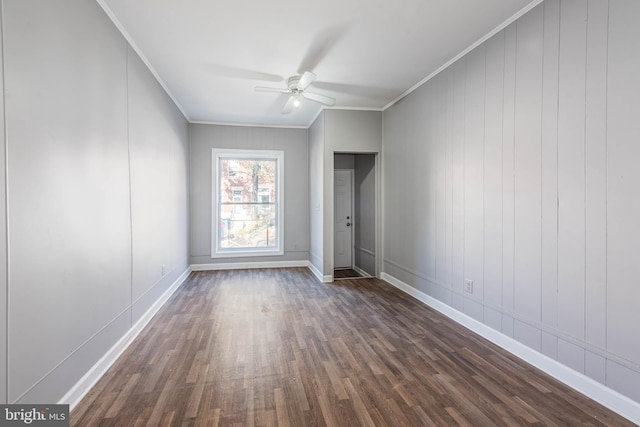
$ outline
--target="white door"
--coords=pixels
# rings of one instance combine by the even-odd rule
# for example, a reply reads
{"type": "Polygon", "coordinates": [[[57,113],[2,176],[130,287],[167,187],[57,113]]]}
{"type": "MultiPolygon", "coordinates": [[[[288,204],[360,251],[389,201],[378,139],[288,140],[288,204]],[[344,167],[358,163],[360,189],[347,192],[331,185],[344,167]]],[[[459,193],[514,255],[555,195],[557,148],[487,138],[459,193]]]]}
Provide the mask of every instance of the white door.
{"type": "Polygon", "coordinates": [[[352,205],[352,189],[353,171],[349,170],[336,170],[334,173],[334,268],[352,268],[352,250],[353,246],[352,237],[353,222],[352,205]]]}

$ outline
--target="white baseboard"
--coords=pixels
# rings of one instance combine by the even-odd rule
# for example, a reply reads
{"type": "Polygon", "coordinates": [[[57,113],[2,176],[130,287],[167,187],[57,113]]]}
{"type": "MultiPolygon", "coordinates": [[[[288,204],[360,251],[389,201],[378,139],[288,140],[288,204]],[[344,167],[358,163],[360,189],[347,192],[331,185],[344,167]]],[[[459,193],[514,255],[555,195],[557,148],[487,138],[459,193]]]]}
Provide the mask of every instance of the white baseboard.
{"type": "Polygon", "coordinates": [[[418,290],[390,275],[383,272],[381,278],[397,288],[410,295],[458,323],[520,358],[588,397],[635,423],[640,425],[640,404],[629,398],[582,374],[534,350],[490,327],[458,311],[436,299],[418,290]]]}
{"type": "Polygon", "coordinates": [[[302,267],[308,267],[310,261],[306,260],[294,260],[290,261],[276,261],[254,262],[240,262],[220,263],[198,264],[191,264],[191,271],[208,271],[223,270],[246,269],[271,268],[302,267]]]}
{"type": "Polygon", "coordinates": [[[307,267],[322,283],[329,283],[333,282],[333,275],[323,275],[309,260],[299,260],[297,261],[282,261],[260,262],[225,263],[203,264],[191,264],[191,271],[211,271],[222,270],[245,269],[272,268],[303,267],[307,267]]]}
{"type": "Polygon", "coordinates": [[[153,317],[168,300],[186,279],[192,270],[189,268],[178,277],[174,282],[143,315],[105,354],[60,400],[58,404],[69,404],[71,411],[115,362],[139,334],[153,317]]]}
{"type": "Polygon", "coordinates": [[[374,277],[368,273],[360,268],[356,266],[353,266],[353,270],[355,271],[363,277],[374,277]]]}
{"type": "Polygon", "coordinates": [[[333,282],[333,276],[331,275],[324,275],[310,262],[309,261],[308,267],[313,274],[323,283],[329,283],[333,282]]]}

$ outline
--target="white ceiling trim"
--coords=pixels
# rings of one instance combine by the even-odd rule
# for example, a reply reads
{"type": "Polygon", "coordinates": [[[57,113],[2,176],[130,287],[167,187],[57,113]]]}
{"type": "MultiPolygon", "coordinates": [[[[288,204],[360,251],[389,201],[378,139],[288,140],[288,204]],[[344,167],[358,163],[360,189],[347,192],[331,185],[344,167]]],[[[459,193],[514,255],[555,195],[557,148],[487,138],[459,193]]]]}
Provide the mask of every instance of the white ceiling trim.
{"type": "Polygon", "coordinates": [[[224,126],[247,127],[277,128],[288,129],[308,129],[311,125],[307,126],[299,125],[301,126],[291,125],[279,125],[261,124],[241,123],[225,122],[203,121],[189,121],[190,124],[215,125],[224,126]]]}
{"type": "Polygon", "coordinates": [[[174,103],[186,120],[190,123],[190,120],[185,111],[174,95],[172,93],[151,64],[139,48],[108,6],[103,0],[95,0],[97,2],[114,24],[132,48],[137,54],[161,86],[174,103]]]}
{"type": "Polygon", "coordinates": [[[539,4],[543,2],[543,0],[534,0],[518,12],[499,25],[494,29],[464,50],[423,79],[417,83],[395,99],[382,108],[381,110],[384,111],[392,106],[411,93],[430,80],[453,64],[461,58],[505,28],[539,4]]]}
{"type": "Polygon", "coordinates": [[[375,111],[380,112],[385,111],[381,108],[363,107],[351,107],[331,106],[333,107],[323,106],[319,111],[313,118],[310,123],[305,128],[310,128],[316,120],[320,115],[320,114],[326,110],[335,110],[358,111],[375,111]]]}
{"type": "Polygon", "coordinates": [[[384,111],[384,108],[366,107],[359,107],[337,106],[333,106],[331,107],[323,107],[323,109],[330,110],[341,110],[362,111],[377,111],[379,112],[384,111]]]}

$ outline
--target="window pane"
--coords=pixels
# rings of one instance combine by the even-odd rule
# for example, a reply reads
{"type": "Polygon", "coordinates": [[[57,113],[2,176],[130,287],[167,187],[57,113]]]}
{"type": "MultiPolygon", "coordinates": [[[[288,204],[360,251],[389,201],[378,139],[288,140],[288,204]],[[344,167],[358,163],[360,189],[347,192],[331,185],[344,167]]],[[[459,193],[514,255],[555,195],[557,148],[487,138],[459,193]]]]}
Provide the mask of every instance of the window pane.
{"type": "Polygon", "coordinates": [[[260,159],[254,160],[221,158],[219,166],[220,192],[220,203],[227,203],[231,202],[238,203],[250,203],[263,202],[263,200],[274,201],[276,188],[276,159],[260,159]]]}
{"type": "Polygon", "coordinates": [[[278,237],[276,225],[276,206],[273,204],[249,204],[235,205],[231,203],[221,205],[219,231],[221,249],[246,248],[273,248],[278,247],[278,237]]]}

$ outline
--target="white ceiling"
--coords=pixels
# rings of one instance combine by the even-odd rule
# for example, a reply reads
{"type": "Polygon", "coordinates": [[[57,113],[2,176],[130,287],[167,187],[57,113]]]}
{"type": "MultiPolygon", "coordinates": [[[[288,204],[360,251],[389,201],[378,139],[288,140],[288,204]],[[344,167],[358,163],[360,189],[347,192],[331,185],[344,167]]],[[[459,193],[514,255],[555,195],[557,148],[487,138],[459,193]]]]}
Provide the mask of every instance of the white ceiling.
{"type": "Polygon", "coordinates": [[[147,63],[190,121],[199,122],[308,127],[321,109],[319,104],[306,100],[289,114],[280,114],[288,95],[284,94],[255,92],[254,86],[286,87],[285,78],[311,70],[318,78],[307,90],[336,98],[337,108],[381,110],[435,71],[498,27],[542,0],[326,0],[313,2],[306,0],[97,0],[107,12],[147,63]]]}

